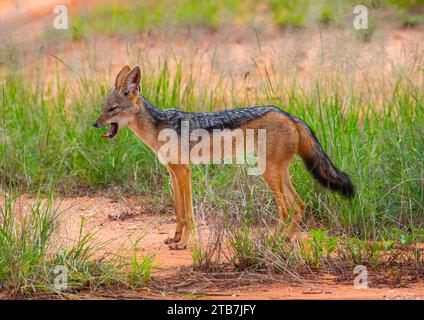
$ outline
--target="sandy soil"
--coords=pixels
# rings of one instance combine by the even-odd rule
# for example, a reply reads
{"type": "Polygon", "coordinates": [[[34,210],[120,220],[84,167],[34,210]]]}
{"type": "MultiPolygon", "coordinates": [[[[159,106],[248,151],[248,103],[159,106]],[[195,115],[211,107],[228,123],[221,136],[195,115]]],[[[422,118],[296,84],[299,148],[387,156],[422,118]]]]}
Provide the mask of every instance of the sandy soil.
{"type": "MultiPolygon", "coordinates": [[[[58,199],[56,205],[61,213],[54,243],[59,246],[65,246],[79,237],[81,221],[84,221],[83,234],[95,231],[95,242],[101,245],[94,256],[100,257],[106,254],[128,256],[133,250],[132,242],[143,236],[136,248],[144,253],[154,255],[155,267],[153,274],[154,278],[150,292],[112,292],[88,294],[89,297],[144,298],[168,298],[189,299],[193,298],[210,299],[424,299],[424,282],[404,283],[402,287],[394,287],[373,281],[373,274],[369,276],[369,289],[356,289],[350,281],[340,281],[331,276],[322,274],[310,279],[289,280],[282,277],[245,273],[203,274],[192,270],[192,242],[187,250],[178,251],[170,250],[163,241],[174,233],[175,219],[169,207],[162,213],[153,212],[148,197],[133,197],[117,199],[98,195],[58,199]]],[[[23,195],[19,202],[26,206],[34,200],[23,195]]]]}

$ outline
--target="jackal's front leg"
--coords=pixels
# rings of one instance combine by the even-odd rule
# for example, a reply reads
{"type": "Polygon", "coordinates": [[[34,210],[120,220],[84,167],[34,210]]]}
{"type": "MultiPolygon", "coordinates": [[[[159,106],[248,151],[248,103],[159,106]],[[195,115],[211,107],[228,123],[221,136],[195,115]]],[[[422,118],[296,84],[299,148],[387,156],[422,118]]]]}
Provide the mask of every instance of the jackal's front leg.
{"type": "MultiPolygon", "coordinates": [[[[178,250],[181,249],[185,249],[187,245],[193,226],[192,210],[191,185],[191,173],[189,165],[175,165],[171,168],[174,174],[176,185],[175,189],[179,191],[174,194],[178,195],[180,196],[175,198],[179,205],[182,210],[180,215],[182,228],[182,232],[181,237],[179,242],[175,242],[170,244],[170,248],[178,250]]],[[[178,219],[177,222],[177,231],[179,231],[178,224],[178,219]]]]}
{"type": "Polygon", "coordinates": [[[175,166],[169,165],[167,168],[170,175],[171,183],[172,190],[174,199],[174,209],[176,217],[176,228],[174,237],[170,237],[165,240],[165,244],[170,244],[175,243],[180,241],[182,235],[183,227],[183,209],[184,211],[181,191],[178,186],[177,179],[175,171],[175,166]]]}

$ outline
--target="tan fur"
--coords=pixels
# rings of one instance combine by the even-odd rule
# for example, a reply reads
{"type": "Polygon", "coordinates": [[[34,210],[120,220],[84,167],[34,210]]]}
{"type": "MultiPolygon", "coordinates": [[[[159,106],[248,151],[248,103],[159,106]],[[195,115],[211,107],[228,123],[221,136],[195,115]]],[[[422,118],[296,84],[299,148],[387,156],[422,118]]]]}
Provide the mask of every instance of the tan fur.
{"type": "MultiPolygon", "coordinates": [[[[287,236],[291,237],[297,229],[304,212],[304,204],[296,192],[290,181],[289,166],[298,151],[299,143],[299,134],[297,126],[284,115],[276,112],[270,112],[260,118],[250,121],[240,128],[244,131],[248,129],[267,129],[266,141],[267,145],[266,152],[266,169],[262,176],[271,190],[278,206],[280,219],[286,222],[289,217],[291,222],[287,229],[287,236]]],[[[171,248],[179,249],[185,247],[193,226],[192,213],[191,184],[190,169],[188,165],[178,164],[170,164],[166,166],[171,178],[177,225],[174,237],[167,239],[166,244],[176,243],[171,248]]],[[[143,115],[143,110],[129,126],[151,149],[157,153],[163,143],[158,141],[158,135],[161,128],[155,128],[143,115]]],[[[213,142],[211,138],[210,145],[211,155],[213,151],[213,142]]],[[[233,143],[233,155],[237,154],[233,143]]],[[[257,145],[257,136],[255,136],[255,145],[257,145]]]]}
{"type": "MultiPolygon", "coordinates": [[[[263,177],[272,192],[278,206],[280,219],[285,222],[290,218],[290,223],[287,228],[287,234],[289,238],[296,230],[304,213],[304,205],[291,183],[289,171],[289,165],[298,152],[305,153],[312,152],[313,147],[309,137],[292,121],[285,114],[271,111],[261,117],[246,123],[240,127],[246,135],[246,129],[266,129],[266,167],[263,177]]],[[[99,120],[103,123],[110,123],[118,120],[125,124],[157,154],[160,148],[165,143],[158,140],[159,131],[164,127],[154,125],[146,115],[146,111],[142,102],[138,98],[138,91],[133,90],[133,78],[136,67],[130,73],[125,66],[118,75],[116,82],[116,89],[129,91],[128,100],[134,103],[134,107],[132,111],[124,110],[119,113],[119,117],[107,115],[107,104],[99,120]]],[[[170,249],[185,249],[193,228],[191,186],[191,173],[189,165],[181,164],[165,164],[170,176],[174,198],[174,206],[176,217],[176,228],[174,237],[167,239],[166,243],[170,245],[170,249]]],[[[211,155],[213,148],[213,141],[210,141],[211,155]]],[[[236,152],[234,143],[233,144],[233,156],[236,152]]],[[[255,145],[257,145],[257,134],[255,134],[255,145]]]]}
{"type": "Polygon", "coordinates": [[[298,125],[297,128],[298,131],[300,136],[299,153],[299,154],[303,156],[308,157],[312,156],[314,152],[314,142],[311,138],[310,134],[304,126],[298,125]]]}
{"type": "Polygon", "coordinates": [[[125,65],[118,74],[116,78],[115,84],[115,88],[121,88],[123,84],[124,80],[131,70],[130,66],[129,65],[125,65]]]}

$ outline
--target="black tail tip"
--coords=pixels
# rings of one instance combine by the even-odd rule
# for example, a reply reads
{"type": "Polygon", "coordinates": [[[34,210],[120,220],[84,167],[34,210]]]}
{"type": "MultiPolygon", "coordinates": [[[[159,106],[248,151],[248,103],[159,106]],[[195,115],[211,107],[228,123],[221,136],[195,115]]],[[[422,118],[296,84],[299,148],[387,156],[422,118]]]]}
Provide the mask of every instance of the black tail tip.
{"type": "Polygon", "coordinates": [[[343,186],[340,191],[341,194],[345,197],[350,199],[354,198],[355,194],[355,188],[353,184],[351,183],[349,184],[343,185],[343,186]]]}
{"type": "Polygon", "coordinates": [[[355,195],[355,187],[351,181],[349,177],[346,173],[342,172],[341,174],[343,178],[343,182],[338,190],[344,197],[352,199],[355,195]]]}

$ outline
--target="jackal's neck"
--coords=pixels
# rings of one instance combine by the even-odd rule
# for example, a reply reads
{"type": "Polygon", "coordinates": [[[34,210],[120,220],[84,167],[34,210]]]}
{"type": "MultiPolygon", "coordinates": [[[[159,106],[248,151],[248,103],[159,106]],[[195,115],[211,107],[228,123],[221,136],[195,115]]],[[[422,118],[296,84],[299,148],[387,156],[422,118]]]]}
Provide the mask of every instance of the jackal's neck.
{"type": "Polygon", "coordinates": [[[163,111],[158,108],[151,103],[146,99],[144,97],[140,96],[137,102],[139,109],[135,121],[128,124],[129,128],[142,140],[152,149],[155,150],[157,149],[158,125],[163,117],[163,111]]]}
{"type": "Polygon", "coordinates": [[[163,111],[158,108],[147,100],[147,99],[140,95],[138,102],[138,104],[141,108],[139,109],[143,109],[140,111],[143,112],[145,116],[149,117],[152,122],[156,124],[162,122],[164,115],[163,111]]]}

